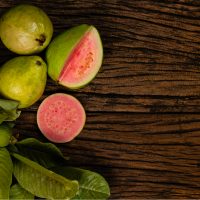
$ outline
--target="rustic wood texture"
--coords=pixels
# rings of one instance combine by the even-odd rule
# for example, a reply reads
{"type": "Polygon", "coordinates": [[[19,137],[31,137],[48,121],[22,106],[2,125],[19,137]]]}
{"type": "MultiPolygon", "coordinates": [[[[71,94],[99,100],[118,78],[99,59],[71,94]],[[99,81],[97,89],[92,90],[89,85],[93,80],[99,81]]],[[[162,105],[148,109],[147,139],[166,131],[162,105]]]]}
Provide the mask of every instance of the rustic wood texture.
{"type": "MultiPolygon", "coordinates": [[[[185,199],[200,198],[200,82],[200,1],[196,0],[94,0],[59,0],[55,1],[49,0],[22,1],[18,0],[0,0],[0,12],[2,13],[10,7],[20,3],[31,3],[44,9],[52,19],[55,29],[55,35],[69,27],[84,23],[93,24],[98,28],[102,37],[104,48],[104,61],[101,71],[93,82],[84,88],[77,91],[68,91],[63,87],[57,85],[49,79],[43,97],[33,106],[23,111],[21,117],[17,120],[16,133],[21,133],[20,138],[27,137],[35,137],[44,140],[39,131],[36,122],[36,112],[39,105],[44,98],[50,94],[57,92],[65,92],[75,95],[83,104],[87,113],[87,123],[81,134],[74,141],[59,146],[66,155],[70,156],[72,165],[95,170],[105,176],[111,187],[111,199],[185,199]]],[[[14,55],[1,44],[0,49],[1,64],[14,55]]]]}

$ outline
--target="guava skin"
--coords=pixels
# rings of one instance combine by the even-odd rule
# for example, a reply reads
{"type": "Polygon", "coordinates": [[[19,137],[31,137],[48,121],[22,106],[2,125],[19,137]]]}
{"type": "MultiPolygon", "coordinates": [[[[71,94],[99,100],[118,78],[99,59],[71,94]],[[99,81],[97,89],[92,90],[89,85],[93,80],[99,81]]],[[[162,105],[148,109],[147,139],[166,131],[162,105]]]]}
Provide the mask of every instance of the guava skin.
{"type": "Polygon", "coordinates": [[[14,58],[5,63],[1,68],[0,66],[0,94],[6,98],[9,99],[19,101],[19,108],[25,108],[30,106],[36,102],[42,95],[44,91],[46,85],[47,73],[47,68],[46,64],[42,59],[41,57],[37,56],[21,56],[14,58]]]}
{"type": "Polygon", "coordinates": [[[1,124],[0,127],[0,147],[4,147],[8,145],[10,141],[12,134],[12,128],[9,126],[5,124],[1,124]]]}
{"type": "Polygon", "coordinates": [[[52,37],[53,33],[53,26],[51,21],[44,11],[37,7],[30,5],[23,4],[12,8],[1,17],[0,22],[0,36],[3,43],[8,49],[18,54],[23,55],[27,55],[41,52],[42,50],[46,48],[50,41],[52,37]]]}

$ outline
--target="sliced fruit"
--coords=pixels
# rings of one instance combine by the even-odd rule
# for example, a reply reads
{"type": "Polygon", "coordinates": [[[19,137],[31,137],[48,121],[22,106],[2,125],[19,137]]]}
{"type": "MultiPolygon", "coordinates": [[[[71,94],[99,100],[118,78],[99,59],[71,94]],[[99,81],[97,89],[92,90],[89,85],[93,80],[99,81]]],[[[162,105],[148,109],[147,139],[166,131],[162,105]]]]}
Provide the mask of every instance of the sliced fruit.
{"type": "Polygon", "coordinates": [[[80,102],[74,97],[70,95],[61,93],[58,93],[51,95],[44,100],[39,107],[38,111],[37,112],[37,123],[39,128],[43,134],[46,138],[53,142],[59,143],[63,143],[71,141],[73,139],[80,133],[84,126],[86,118],[85,110],[84,109],[80,102]]]}
{"type": "Polygon", "coordinates": [[[41,96],[42,95],[45,88],[47,75],[47,68],[45,62],[38,56],[20,56],[15,58],[14,58],[5,63],[0,69],[0,91],[1,95],[8,99],[19,101],[19,108],[23,108],[28,107],[35,103],[41,96]]]}
{"type": "Polygon", "coordinates": [[[52,37],[53,31],[53,26],[51,21],[44,11],[39,8],[35,6],[22,4],[14,7],[9,10],[1,17],[0,22],[0,33],[1,39],[5,46],[12,51],[16,53],[25,55],[30,54],[37,53],[41,51],[46,48],[50,41],[52,37]]]}
{"type": "Polygon", "coordinates": [[[89,83],[97,74],[102,64],[103,54],[103,49],[101,41],[100,36],[97,30],[94,26],[84,25],[79,25],[81,26],[74,27],[66,31],[60,35],[55,38],[48,47],[46,56],[48,65],[48,74],[53,80],[58,81],[58,83],[71,89],[77,89],[82,87],[89,83]]]}

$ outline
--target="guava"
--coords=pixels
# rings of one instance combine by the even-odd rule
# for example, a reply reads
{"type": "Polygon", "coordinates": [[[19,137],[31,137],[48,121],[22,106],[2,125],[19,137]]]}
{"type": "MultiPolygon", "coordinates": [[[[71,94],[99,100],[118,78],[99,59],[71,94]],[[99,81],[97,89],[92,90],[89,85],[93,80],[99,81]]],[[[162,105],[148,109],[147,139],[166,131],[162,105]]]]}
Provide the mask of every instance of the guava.
{"type": "Polygon", "coordinates": [[[53,31],[53,26],[51,21],[45,12],[41,9],[37,7],[30,5],[23,4],[12,8],[3,15],[0,20],[0,36],[2,41],[7,48],[12,51],[18,54],[26,55],[40,52],[45,48],[46,48],[50,41],[52,37],[53,31]]]}
{"type": "Polygon", "coordinates": [[[0,127],[0,147],[4,147],[8,145],[10,141],[12,134],[12,129],[9,125],[5,124],[1,124],[0,127]]]}
{"type": "Polygon", "coordinates": [[[48,73],[51,78],[56,81],[60,84],[70,89],[77,89],[82,87],[89,83],[97,74],[102,64],[103,54],[103,49],[100,36],[96,28],[93,26],[83,24],[79,26],[74,27],[64,32],[58,36],[52,41],[47,49],[46,55],[48,67],[48,73]]]}
{"type": "Polygon", "coordinates": [[[30,106],[33,104],[40,98],[44,91],[46,83],[47,75],[47,67],[45,63],[40,56],[20,56],[15,58],[14,58],[5,63],[1,68],[0,66],[0,94],[6,98],[8,99],[15,100],[19,102],[19,108],[25,108],[30,106]]]}
{"type": "Polygon", "coordinates": [[[73,139],[80,133],[84,126],[86,118],[85,110],[84,109],[80,102],[74,97],[70,95],[62,93],[57,93],[47,97],[41,104],[37,112],[37,123],[40,130],[46,138],[53,142],[58,143],[63,143],[71,141],[73,139]]]}

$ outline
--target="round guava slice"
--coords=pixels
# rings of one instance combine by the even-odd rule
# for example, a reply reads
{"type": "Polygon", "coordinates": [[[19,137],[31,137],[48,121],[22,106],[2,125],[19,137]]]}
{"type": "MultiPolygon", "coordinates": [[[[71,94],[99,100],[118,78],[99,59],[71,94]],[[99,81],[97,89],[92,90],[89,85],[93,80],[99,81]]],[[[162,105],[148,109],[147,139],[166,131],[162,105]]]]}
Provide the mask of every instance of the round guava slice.
{"type": "Polygon", "coordinates": [[[74,97],[70,95],[62,93],[57,93],[47,97],[41,104],[37,112],[37,123],[40,130],[46,138],[53,142],[58,143],[63,143],[71,141],[73,139],[80,133],[84,126],[86,118],[85,110],[84,109],[80,102],[74,97]]]}
{"type": "Polygon", "coordinates": [[[64,32],[55,38],[50,44],[47,50],[46,54],[48,66],[48,73],[51,78],[56,81],[60,84],[70,89],[77,89],[82,87],[89,83],[97,74],[102,64],[103,54],[103,49],[101,39],[99,34],[97,30],[94,26],[84,24],[79,26],[74,27],[64,32]]]}

